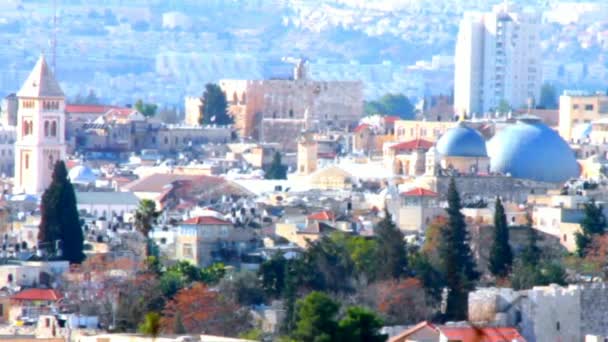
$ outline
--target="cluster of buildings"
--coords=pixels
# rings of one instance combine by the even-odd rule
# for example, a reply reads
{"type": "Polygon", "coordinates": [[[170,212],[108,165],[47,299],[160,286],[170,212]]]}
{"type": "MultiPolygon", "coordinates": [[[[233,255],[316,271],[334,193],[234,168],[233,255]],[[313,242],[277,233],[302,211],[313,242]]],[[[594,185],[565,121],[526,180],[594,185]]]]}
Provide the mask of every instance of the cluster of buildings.
{"type": "MultiPolygon", "coordinates": [[[[80,310],[86,298],[111,294],[99,290],[106,276],[115,281],[132,279],[144,257],[145,239],[134,230],[134,215],[141,200],[152,200],[161,213],[150,234],[165,261],[187,261],[202,268],[220,261],[233,269],[256,270],[261,263],[277,253],[296,255],[324,236],[337,231],[367,237],[374,236],[374,226],[387,211],[411,244],[421,244],[428,226],[445,215],[447,187],[453,178],[457,184],[476,262],[481,270],[486,270],[493,222],[493,203],[499,195],[504,204],[514,251],[522,246],[530,229],[537,230],[541,247],[556,253],[574,252],[584,213],[583,206],[591,200],[605,204],[608,170],[608,96],[602,93],[564,92],[555,111],[535,109],[533,103],[539,99],[542,80],[539,46],[539,15],[502,4],[489,13],[467,14],[461,24],[456,51],[454,104],[443,98],[423,109],[416,121],[378,115],[363,118],[364,87],[362,81],[318,81],[310,78],[305,61],[298,60],[291,79],[224,79],[218,83],[227,99],[234,126],[200,126],[201,97],[186,97],[184,123],[170,126],[129,106],[70,104],[44,57],[40,58],[18,92],[5,98],[0,117],[0,165],[2,193],[0,197],[0,336],[26,335],[55,340],[77,335],[79,341],[129,341],[139,337],[105,334],[111,323],[107,316],[80,310]],[[37,247],[40,196],[49,185],[55,162],[64,160],[75,188],[88,260],[103,260],[103,271],[71,266],[63,261],[51,261],[37,247]],[[278,154],[287,170],[287,179],[265,179],[266,172],[278,154]],[[511,109],[495,113],[506,104],[511,109]]],[[[481,335],[484,341],[575,341],[608,335],[603,313],[607,309],[605,284],[562,287],[552,286],[520,291],[508,289],[480,289],[469,296],[469,325],[424,323],[391,333],[391,341],[477,341],[481,335]]],[[[163,25],[173,30],[182,30],[179,12],[163,17],[163,25]]],[[[261,324],[265,332],[277,332],[277,321],[261,324]]],[[[191,340],[212,341],[220,337],[190,336],[191,340]]]]}

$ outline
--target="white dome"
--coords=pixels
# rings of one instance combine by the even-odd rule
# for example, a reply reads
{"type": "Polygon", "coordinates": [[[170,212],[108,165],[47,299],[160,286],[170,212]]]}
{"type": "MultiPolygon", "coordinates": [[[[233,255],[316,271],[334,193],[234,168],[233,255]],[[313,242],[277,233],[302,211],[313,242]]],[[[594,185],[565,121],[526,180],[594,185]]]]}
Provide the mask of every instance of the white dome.
{"type": "Polygon", "coordinates": [[[68,173],[68,177],[72,183],[77,184],[89,184],[94,183],[97,179],[97,177],[93,171],[89,168],[85,166],[79,165],[72,168],[68,173]]]}

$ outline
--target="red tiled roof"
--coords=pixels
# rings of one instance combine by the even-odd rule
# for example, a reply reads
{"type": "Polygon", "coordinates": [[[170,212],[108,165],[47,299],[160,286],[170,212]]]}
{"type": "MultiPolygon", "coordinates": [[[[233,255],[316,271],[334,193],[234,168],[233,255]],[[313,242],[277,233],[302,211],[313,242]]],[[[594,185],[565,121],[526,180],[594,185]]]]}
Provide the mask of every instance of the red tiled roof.
{"type": "Polygon", "coordinates": [[[324,210],[320,212],[314,213],[308,216],[309,221],[310,220],[328,221],[332,221],[336,218],[333,212],[324,210]]]}
{"type": "Polygon", "coordinates": [[[481,328],[473,327],[445,327],[438,327],[442,334],[446,336],[449,341],[453,340],[465,342],[525,342],[525,340],[515,328],[507,327],[485,327],[481,328]]]}
{"type": "Polygon", "coordinates": [[[394,123],[396,121],[401,119],[400,117],[396,116],[385,116],[384,119],[385,123],[394,123]]]}
{"type": "Polygon", "coordinates": [[[416,325],[402,332],[390,339],[389,338],[389,342],[398,341],[402,341],[409,336],[414,333],[424,328],[428,328],[437,332],[438,335],[439,331],[436,326],[435,326],[431,323],[427,321],[422,321],[416,325]]]}
{"type": "Polygon", "coordinates": [[[32,301],[42,300],[45,301],[56,301],[62,298],[60,293],[53,289],[26,289],[12,296],[11,299],[15,300],[32,301]]]}
{"type": "Polygon", "coordinates": [[[138,110],[131,108],[111,108],[111,109],[107,111],[106,116],[126,117],[127,117],[138,110]]]}
{"type": "Polygon", "coordinates": [[[203,225],[231,225],[232,223],[228,221],[222,220],[215,217],[209,216],[199,216],[201,217],[196,217],[188,219],[183,222],[184,224],[203,225]]]}
{"type": "Polygon", "coordinates": [[[109,109],[115,108],[114,106],[102,105],[98,105],[76,104],[66,104],[65,109],[66,112],[72,114],[102,114],[106,113],[109,109]]]}
{"type": "Polygon", "coordinates": [[[391,149],[400,151],[403,150],[411,150],[420,149],[427,150],[433,147],[434,143],[423,139],[416,139],[408,141],[400,143],[399,143],[390,147],[391,149]]]}
{"type": "Polygon", "coordinates": [[[190,175],[174,174],[156,173],[140,179],[136,180],[131,183],[127,184],[124,188],[130,191],[137,192],[154,192],[161,193],[165,192],[167,188],[166,186],[177,181],[187,181],[203,186],[208,185],[210,186],[225,183],[225,180],[219,177],[200,175],[190,175]]]}
{"type": "Polygon", "coordinates": [[[337,154],[334,152],[319,152],[318,154],[317,152],[317,157],[323,159],[333,159],[335,158],[337,154]]]}
{"type": "Polygon", "coordinates": [[[357,133],[358,133],[365,129],[370,127],[370,125],[368,124],[362,124],[358,125],[355,129],[354,127],[354,132],[357,133]]]}
{"type": "Polygon", "coordinates": [[[427,189],[421,188],[417,188],[401,193],[402,196],[411,197],[434,197],[438,196],[438,193],[432,191],[427,189]]]}

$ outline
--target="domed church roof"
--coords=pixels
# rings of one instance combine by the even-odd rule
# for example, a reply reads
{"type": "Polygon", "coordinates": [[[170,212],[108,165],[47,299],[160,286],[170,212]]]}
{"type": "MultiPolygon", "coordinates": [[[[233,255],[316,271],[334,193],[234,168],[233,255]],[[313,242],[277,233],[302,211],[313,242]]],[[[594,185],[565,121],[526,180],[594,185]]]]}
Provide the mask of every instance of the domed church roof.
{"type": "Polygon", "coordinates": [[[97,177],[91,169],[83,165],[79,165],[72,168],[69,172],[68,177],[72,183],[77,184],[88,184],[92,183],[96,181],[97,177]]]}
{"type": "Polygon", "coordinates": [[[485,140],[481,134],[476,130],[461,122],[455,127],[450,129],[437,141],[436,148],[438,153],[444,156],[467,157],[487,157],[486,145],[485,140]]]}
{"type": "Polygon", "coordinates": [[[505,128],[494,136],[488,143],[488,150],[490,158],[491,171],[510,175],[514,177],[546,182],[557,183],[564,182],[571,178],[577,177],[580,173],[580,168],[576,160],[575,155],[568,145],[556,132],[534,117],[522,117],[516,123],[505,128]]]}

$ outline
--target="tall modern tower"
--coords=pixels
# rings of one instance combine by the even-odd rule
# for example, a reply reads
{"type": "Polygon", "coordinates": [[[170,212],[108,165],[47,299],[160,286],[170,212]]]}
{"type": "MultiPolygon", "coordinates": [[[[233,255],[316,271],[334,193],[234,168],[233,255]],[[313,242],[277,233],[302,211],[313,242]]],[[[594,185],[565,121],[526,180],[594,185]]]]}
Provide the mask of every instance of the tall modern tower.
{"type": "Polygon", "coordinates": [[[15,146],[15,175],[13,193],[41,194],[49,186],[55,162],[64,159],[66,154],[65,134],[65,96],[43,56],[41,56],[17,95],[19,106],[17,118],[17,136],[15,146]]]}
{"type": "Polygon", "coordinates": [[[480,114],[497,110],[504,102],[514,109],[526,107],[530,99],[538,102],[542,82],[540,41],[539,36],[540,16],[537,12],[524,11],[514,5],[504,4],[494,6],[492,13],[469,12],[465,14],[460,24],[456,45],[455,58],[454,104],[456,113],[460,115],[480,114]]]}

